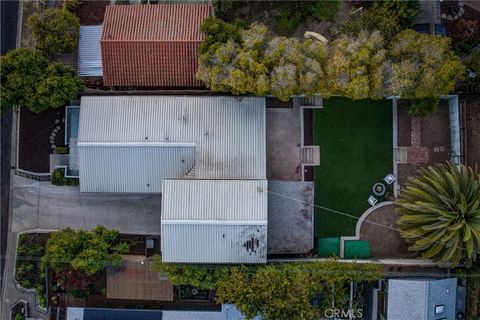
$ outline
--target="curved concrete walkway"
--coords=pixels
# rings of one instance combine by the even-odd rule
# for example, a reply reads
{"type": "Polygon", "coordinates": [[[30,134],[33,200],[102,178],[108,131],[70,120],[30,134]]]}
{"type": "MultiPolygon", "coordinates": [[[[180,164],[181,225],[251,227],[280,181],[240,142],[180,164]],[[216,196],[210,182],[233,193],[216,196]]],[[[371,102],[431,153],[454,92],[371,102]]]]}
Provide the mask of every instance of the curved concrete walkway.
{"type": "Polygon", "coordinates": [[[376,204],[376,205],[369,208],[361,215],[357,221],[356,227],[355,236],[344,236],[340,237],[340,257],[344,259],[344,242],[347,240],[359,240],[360,238],[360,230],[363,223],[371,213],[380,208],[394,204],[394,202],[390,201],[386,201],[376,204]]]}

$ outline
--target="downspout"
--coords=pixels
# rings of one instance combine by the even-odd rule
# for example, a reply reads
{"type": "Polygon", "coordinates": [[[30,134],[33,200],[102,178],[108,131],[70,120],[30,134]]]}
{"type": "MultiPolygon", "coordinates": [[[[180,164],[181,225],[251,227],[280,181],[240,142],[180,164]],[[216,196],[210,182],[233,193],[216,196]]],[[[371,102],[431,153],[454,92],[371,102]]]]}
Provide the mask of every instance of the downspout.
{"type": "Polygon", "coordinates": [[[460,165],[461,161],[460,135],[460,127],[459,110],[458,95],[449,95],[448,98],[449,107],[450,123],[451,150],[451,162],[457,165],[460,165]]]}

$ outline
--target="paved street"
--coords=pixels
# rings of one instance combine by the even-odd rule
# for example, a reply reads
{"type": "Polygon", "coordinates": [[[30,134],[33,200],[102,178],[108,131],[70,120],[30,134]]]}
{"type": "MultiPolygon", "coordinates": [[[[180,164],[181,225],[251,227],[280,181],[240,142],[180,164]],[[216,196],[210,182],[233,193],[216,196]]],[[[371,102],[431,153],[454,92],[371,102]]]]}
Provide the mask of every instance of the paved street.
{"type": "MultiPolygon", "coordinates": [[[[1,137],[0,148],[0,219],[0,276],[3,282],[4,261],[5,262],[3,258],[6,252],[7,244],[9,222],[8,218],[10,178],[11,154],[11,134],[12,128],[11,124],[12,118],[12,112],[9,108],[1,115],[0,124],[1,137]]],[[[16,48],[19,1],[10,1],[4,0],[0,1],[1,9],[1,34],[0,51],[1,55],[5,54],[9,51],[16,48]]]]}

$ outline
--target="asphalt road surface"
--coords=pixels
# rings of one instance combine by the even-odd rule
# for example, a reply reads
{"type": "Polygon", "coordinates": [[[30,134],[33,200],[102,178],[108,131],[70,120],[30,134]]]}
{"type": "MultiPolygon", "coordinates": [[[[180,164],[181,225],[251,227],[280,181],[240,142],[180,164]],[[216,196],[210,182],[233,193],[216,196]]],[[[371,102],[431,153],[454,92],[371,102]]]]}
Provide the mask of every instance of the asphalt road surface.
{"type": "MultiPolygon", "coordinates": [[[[1,137],[0,144],[0,199],[1,203],[0,208],[0,276],[2,280],[1,284],[3,285],[4,267],[7,242],[9,221],[8,221],[10,186],[11,149],[12,113],[10,108],[1,115],[0,124],[1,137]]],[[[5,54],[16,47],[18,13],[19,1],[0,0],[1,20],[1,38],[0,49],[1,55],[5,54]]]]}

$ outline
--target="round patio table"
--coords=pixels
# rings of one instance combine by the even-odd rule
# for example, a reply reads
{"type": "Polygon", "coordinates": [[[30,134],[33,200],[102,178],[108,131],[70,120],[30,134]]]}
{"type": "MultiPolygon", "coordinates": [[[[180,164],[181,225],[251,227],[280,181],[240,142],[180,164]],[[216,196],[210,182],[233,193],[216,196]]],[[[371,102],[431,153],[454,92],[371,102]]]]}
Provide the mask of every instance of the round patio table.
{"type": "Polygon", "coordinates": [[[372,192],[377,196],[381,196],[385,195],[386,191],[386,187],[383,183],[379,182],[378,182],[374,184],[372,188],[372,192]]]}

